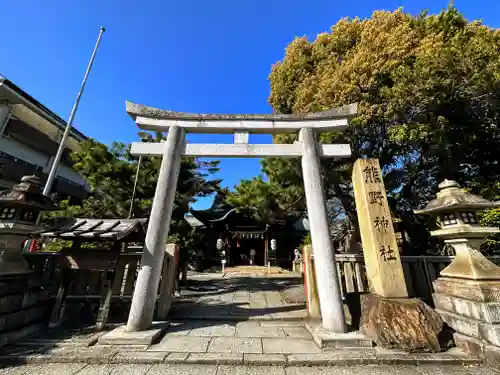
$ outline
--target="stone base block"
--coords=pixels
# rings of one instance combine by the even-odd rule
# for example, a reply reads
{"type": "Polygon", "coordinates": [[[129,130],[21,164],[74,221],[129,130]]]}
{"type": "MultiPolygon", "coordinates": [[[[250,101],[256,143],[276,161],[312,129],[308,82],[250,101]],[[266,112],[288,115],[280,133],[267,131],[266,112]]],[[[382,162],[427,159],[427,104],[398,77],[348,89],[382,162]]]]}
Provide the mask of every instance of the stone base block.
{"type": "Polygon", "coordinates": [[[484,302],[500,302],[500,282],[498,281],[474,280],[460,279],[444,277],[440,277],[433,282],[435,292],[444,295],[456,297],[468,300],[484,302]]]}
{"type": "Polygon", "coordinates": [[[500,348],[492,345],[487,345],[487,343],[484,347],[484,363],[494,368],[499,369],[500,369],[500,348]]]}
{"type": "Polygon", "coordinates": [[[151,328],[145,331],[129,332],[126,331],[126,326],[120,326],[105,334],[98,339],[97,345],[137,345],[151,345],[156,343],[162,336],[168,327],[168,323],[161,322],[163,323],[153,324],[151,328]]]}
{"type": "Polygon", "coordinates": [[[471,357],[483,359],[484,363],[497,369],[500,369],[500,347],[488,344],[483,341],[457,333],[454,333],[454,339],[457,346],[471,357]]]}
{"type": "Polygon", "coordinates": [[[500,323],[500,302],[486,302],[470,300],[438,293],[434,293],[433,298],[435,309],[453,312],[453,313],[471,318],[484,321],[490,323],[500,323]]]}
{"type": "Polygon", "coordinates": [[[47,303],[42,305],[28,308],[26,309],[10,312],[6,314],[0,314],[0,332],[10,331],[24,327],[32,324],[36,322],[43,321],[47,317],[48,313],[48,307],[47,303]]]}
{"type": "Polygon", "coordinates": [[[484,358],[484,342],[480,340],[455,332],[453,335],[454,341],[457,347],[459,348],[471,357],[478,358],[484,358]]]}
{"type": "Polygon", "coordinates": [[[309,322],[305,324],[305,326],[318,346],[323,349],[328,348],[369,348],[373,346],[372,340],[368,338],[359,332],[337,333],[326,330],[322,327],[320,323],[314,322],[309,322]]]}
{"type": "Polygon", "coordinates": [[[35,324],[27,326],[17,330],[5,333],[0,334],[0,348],[29,336],[30,336],[42,330],[46,327],[46,324],[41,323],[35,324]]]}
{"type": "Polygon", "coordinates": [[[484,340],[489,343],[500,347],[500,324],[492,324],[446,311],[436,309],[436,312],[438,312],[446,323],[457,332],[462,334],[482,340],[484,340]]]}
{"type": "Polygon", "coordinates": [[[439,352],[449,347],[452,340],[451,333],[446,328],[439,314],[421,300],[406,298],[386,298],[372,294],[361,295],[361,312],[360,331],[375,342],[379,346],[391,349],[401,349],[412,352],[420,351],[427,352],[439,352]]]}
{"type": "Polygon", "coordinates": [[[33,278],[31,274],[20,275],[7,277],[0,275],[0,296],[20,294],[24,293],[27,290],[34,289],[39,287],[40,281],[33,278]]]}

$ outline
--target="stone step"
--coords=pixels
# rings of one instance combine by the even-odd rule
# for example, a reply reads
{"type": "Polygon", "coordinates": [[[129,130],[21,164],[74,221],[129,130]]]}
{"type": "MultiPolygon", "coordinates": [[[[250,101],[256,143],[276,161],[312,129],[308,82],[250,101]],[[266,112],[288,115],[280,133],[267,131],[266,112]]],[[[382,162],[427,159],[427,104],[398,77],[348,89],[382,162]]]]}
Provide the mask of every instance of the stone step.
{"type": "Polygon", "coordinates": [[[174,364],[199,364],[210,365],[225,364],[262,365],[306,366],[343,366],[366,365],[474,365],[482,364],[481,360],[468,358],[459,352],[428,354],[412,354],[392,352],[380,352],[374,349],[336,350],[325,353],[265,354],[261,353],[217,353],[211,352],[187,353],[171,352],[127,351],[109,347],[94,346],[90,348],[57,348],[53,349],[41,348],[32,348],[23,352],[18,350],[0,354],[0,364],[41,363],[93,363],[110,364],[114,363],[145,364],[159,363],[174,364]]]}

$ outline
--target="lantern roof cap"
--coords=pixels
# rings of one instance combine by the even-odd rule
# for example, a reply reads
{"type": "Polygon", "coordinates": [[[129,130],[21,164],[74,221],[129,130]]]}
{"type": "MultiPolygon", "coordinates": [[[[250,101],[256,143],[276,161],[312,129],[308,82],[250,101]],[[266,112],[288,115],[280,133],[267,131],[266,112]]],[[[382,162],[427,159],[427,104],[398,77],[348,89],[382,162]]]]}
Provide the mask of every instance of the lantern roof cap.
{"type": "Polygon", "coordinates": [[[21,178],[21,182],[15,185],[9,190],[0,192],[0,205],[5,204],[24,206],[28,206],[45,210],[55,210],[57,207],[52,199],[42,194],[42,183],[37,175],[31,175],[29,176],[25,176],[21,178]]]}
{"type": "Polygon", "coordinates": [[[500,202],[493,202],[479,196],[468,193],[463,189],[459,185],[456,181],[446,179],[438,185],[440,190],[437,194],[435,199],[428,202],[424,208],[418,210],[414,210],[414,214],[425,215],[429,215],[453,211],[461,209],[472,210],[477,210],[498,207],[500,206],[500,202]]]}

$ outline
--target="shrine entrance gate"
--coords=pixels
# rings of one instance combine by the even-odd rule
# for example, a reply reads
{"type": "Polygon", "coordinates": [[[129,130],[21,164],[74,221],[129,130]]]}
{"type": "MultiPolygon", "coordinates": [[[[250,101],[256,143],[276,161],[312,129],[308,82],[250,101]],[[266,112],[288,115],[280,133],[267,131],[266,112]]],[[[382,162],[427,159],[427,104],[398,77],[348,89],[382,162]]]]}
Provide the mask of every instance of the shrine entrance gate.
{"type": "Polygon", "coordinates": [[[320,157],[347,158],[351,156],[350,146],[346,144],[319,144],[316,140],[316,133],[328,131],[338,131],[347,127],[349,119],[356,114],[357,106],[352,104],[322,112],[307,114],[301,116],[276,114],[264,115],[255,115],[195,114],[162,110],[127,102],[126,107],[128,113],[142,130],[168,133],[166,142],[156,143],[132,143],[131,154],[139,156],[163,156],[162,160],[139,271],[127,324],[127,331],[141,331],[151,327],[165,247],[168,236],[173,205],[182,156],[213,157],[245,157],[249,158],[272,157],[300,157],[301,162],[314,258],[323,328],[341,333],[346,331],[341,293],[335,264],[334,251],[331,240],[320,168],[320,157]],[[299,141],[292,144],[249,144],[249,133],[272,134],[290,133],[298,131],[299,141]],[[185,133],[234,134],[234,144],[193,144],[185,142],[185,133]]]}

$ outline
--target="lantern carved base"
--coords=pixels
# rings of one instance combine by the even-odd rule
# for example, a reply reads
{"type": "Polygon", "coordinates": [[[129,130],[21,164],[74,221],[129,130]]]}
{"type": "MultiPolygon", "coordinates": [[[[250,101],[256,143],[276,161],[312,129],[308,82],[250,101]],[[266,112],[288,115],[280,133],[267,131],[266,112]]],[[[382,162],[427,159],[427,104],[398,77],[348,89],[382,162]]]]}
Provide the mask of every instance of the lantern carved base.
{"type": "MultiPolygon", "coordinates": [[[[475,280],[441,277],[434,281],[434,286],[436,293],[433,294],[433,299],[436,307],[436,311],[441,315],[444,321],[458,333],[466,337],[481,341],[484,345],[495,346],[500,351],[500,280],[475,280]]],[[[473,351],[470,354],[474,355],[473,351]]]]}
{"type": "Polygon", "coordinates": [[[373,294],[361,295],[361,312],[360,331],[375,342],[379,346],[392,349],[401,349],[411,352],[439,352],[448,348],[452,339],[451,335],[440,316],[430,307],[421,300],[410,298],[386,298],[373,294]]]}
{"type": "MultiPolygon", "coordinates": [[[[500,268],[488,259],[478,250],[485,239],[470,238],[446,239],[445,243],[452,246],[456,252],[456,256],[449,265],[440,272],[440,276],[460,279],[481,280],[500,280],[500,268]]],[[[482,233],[484,228],[467,229],[473,234],[482,233]]]]}

